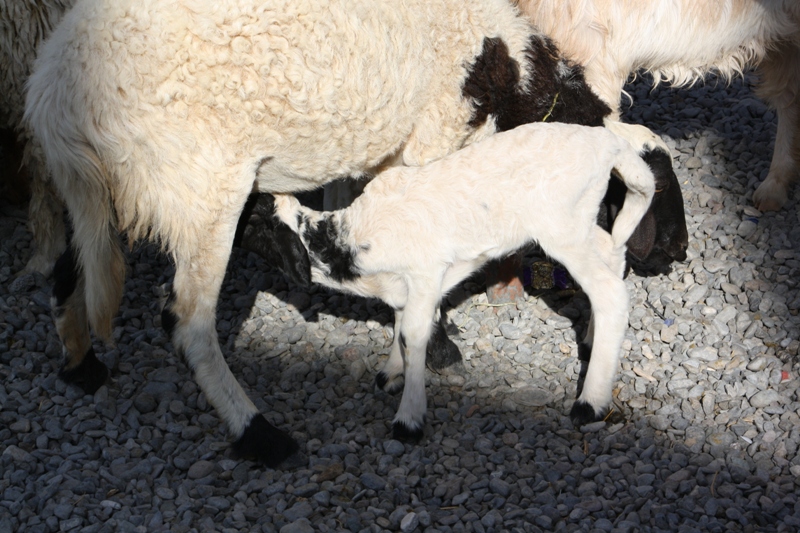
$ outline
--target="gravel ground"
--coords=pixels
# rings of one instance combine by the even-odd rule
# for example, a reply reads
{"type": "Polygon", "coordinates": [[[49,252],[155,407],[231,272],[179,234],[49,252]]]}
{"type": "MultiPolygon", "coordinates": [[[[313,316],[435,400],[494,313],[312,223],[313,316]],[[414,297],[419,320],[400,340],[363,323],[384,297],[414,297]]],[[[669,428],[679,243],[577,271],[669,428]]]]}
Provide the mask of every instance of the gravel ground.
{"type": "Polygon", "coordinates": [[[90,397],[56,378],[63,358],[49,312],[50,281],[36,276],[15,277],[30,251],[23,210],[3,204],[0,234],[0,532],[116,532],[509,531],[797,531],[800,526],[800,401],[797,394],[800,326],[798,190],[782,212],[762,215],[751,207],[752,191],[767,174],[775,128],[775,115],[751,95],[747,81],[651,92],[645,80],[627,88],[638,101],[626,120],[645,123],[669,139],[683,189],[690,235],[689,258],[666,275],[627,277],[633,305],[621,370],[615,385],[615,418],[576,429],[568,418],[580,368],[575,340],[587,325],[587,298],[571,290],[532,291],[523,303],[488,307],[479,277],[464,284],[450,298],[454,337],[464,356],[464,366],[428,376],[428,425],[423,443],[413,446],[391,440],[390,422],[400,399],[375,390],[372,382],[391,345],[391,311],[381,303],[294,287],[254,256],[235,251],[219,308],[219,333],[231,367],[262,411],[278,426],[291,431],[306,452],[300,465],[272,471],[231,457],[225,431],[160,327],[160,312],[173,269],[152,246],[131,253],[130,273],[112,347],[95,346],[114,379],[90,397]]]}

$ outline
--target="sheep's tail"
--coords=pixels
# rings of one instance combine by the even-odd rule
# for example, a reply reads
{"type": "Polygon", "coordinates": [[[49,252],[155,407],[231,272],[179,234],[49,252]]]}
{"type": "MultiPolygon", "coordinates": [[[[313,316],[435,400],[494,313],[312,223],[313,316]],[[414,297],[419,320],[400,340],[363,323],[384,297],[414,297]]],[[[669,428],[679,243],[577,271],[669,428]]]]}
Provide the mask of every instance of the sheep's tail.
{"type": "Polygon", "coordinates": [[[99,338],[110,340],[112,333],[112,320],[118,310],[122,296],[125,276],[125,261],[118,234],[110,187],[112,180],[108,170],[80,127],[81,122],[72,115],[69,96],[62,84],[48,78],[48,69],[40,69],[30,77],[25,119],[34,133],[35,138],[42,146],[53,183],[67,206],[73,228],[72,245],[77,253],[78,268],[84,281],[85,293],[85,302],[89,324],[99,338]]]}
{"type": "Polygon", "coordinates": [[[628,189],[622,209],[613,224],[612,239],[614,247],[618,249],[623,247],[630,238],[647,211],[652,201],[655,190],[655,179],[653,173],[645,162],[629,144],[625,143],[627,147],[619,152],[614,163],[614,170],[628,189]]]}

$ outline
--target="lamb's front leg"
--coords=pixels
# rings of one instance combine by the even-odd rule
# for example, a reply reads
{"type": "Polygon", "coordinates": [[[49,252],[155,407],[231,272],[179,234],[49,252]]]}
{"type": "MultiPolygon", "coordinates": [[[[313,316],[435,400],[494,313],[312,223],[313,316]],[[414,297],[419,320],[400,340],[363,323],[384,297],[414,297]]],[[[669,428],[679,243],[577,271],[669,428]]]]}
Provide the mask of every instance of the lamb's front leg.
{"type": "Polygon", "coordinates": [[[377,387],[391,394],[397,393],[402,387],[403,383],[404,357],[403,353],[404,347],[401,346],[401,327],[403,314],[403,310],[395,310],[394,335],[393,343],[389,357],[383,368],[376,376],[376,383],[377,387]]]}
{"type": "Polygon", "coordinates": [[[422,291],[418,289],[409,291],[408,304],[404,310],[398,339],[405,370],[405,382],[402,399],[397,413],[393,421],[393,437],[398,440],[417,442],[423,436],[426,409],[425,370],[426,347],[432,331],[434,317],[440,294],[431,290],[422,291]]]}

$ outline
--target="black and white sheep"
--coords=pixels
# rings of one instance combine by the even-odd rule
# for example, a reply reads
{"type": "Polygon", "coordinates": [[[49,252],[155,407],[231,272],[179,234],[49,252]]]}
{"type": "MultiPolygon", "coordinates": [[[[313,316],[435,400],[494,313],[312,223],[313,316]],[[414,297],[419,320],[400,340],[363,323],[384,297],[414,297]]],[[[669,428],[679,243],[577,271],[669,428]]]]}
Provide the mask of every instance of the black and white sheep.
{"type": "Polygon", "coordinates": [[[47,168],[41,150],[31,138],[31,133],[23,123],[26,82],[33,66],[38,48],[75,0],[32,0],[26,1],[0,0],[0,97],[0,128],[7,128],[10,132],[3,145],[6,157],[14,167],[7,169],[10,191],[25,197],[29,190],[28,221],[33,239],[33,252],[22,272],[39,272],[48,277],[55,263],[66,247],[65,229],[63,219],[63,206],[50,185],[47,168]]]}
{"type": "Polygon", "coordinates": [[[715,72],[728,79],[751,66],[758,66],[758,93],[777,110],[778,124],[773,157],[767,177],[752,196],[755,206],[762,210],[779,210],[786,201],[789,189],[800,175],[800,3],[796,0],[675,0],[668,2],[653,2],[634,0],[517,0],[519,7],[537,26],[557,43],[563,54],[584,66],[587,80],[617,116],[623,87],[630,74],[645,69],[653,74],[656,83],[666,81],[679,86],[696,82],[709,72],[715,72]]]}
{"type": "Polygon", "coordinates": [[[108,340],[122,293],[125,263],[117,232],[124,232],[131,241],[146,238],[161,241],[176,263],[173,294],[163,314],[163,325],[173,328],[173,345],[183,354],[203,392],[225,421],[238,452],[274,466],[298,447],[290,437],[267,422],[232,375],[222,355],[215,328],[215,309],[240,213],[251,190],[279,193],[307,190],[337,178],[375,172],[391,164],[422,165],[499,131],[542,119],[600,125],[610,110],[586,85],[580,68],[561,58],[556,48],[505,0],[216,0],[79,0],[43,46],[29,83],[25,117],[44,149],[54,184],[66,203],[74,229],[72,247],[57,265],[54,312],[67,359],[62,375],[92,392],[104,382],[108,372],[91,351],[90,330],[108,340]]]}
{"type": "Polygon", "coordinates": [[[398,391],[404,378],[403,396],[393,423],[394,438],[416,440],[422,436],[426,406],[424,379],[426,346],[433,329],[435,310],[448,291],[492,259],[500,258],[534,241],[551,257],[564,265],[588,296],[592,306],[592,332],[586,339],[593,349],[583,389],[570,414],[579,424],[604,417],[612,399],[612,386],[627,322],[629,299],[623,279],[626,243],[649,206],[656,187],[653,173],[628,142],[605,128],[539,123],[500,133],[422,167],[396,167],[379,174],[347,209],[321,213],[302,206],[292,195],[275,195],[274,215],[299,236],[309,255],[311,281],[362,296],[380,298],[395,310],[395,339],[389,358],[376,380],[381,388],[398,391]],[[597,215],[613,169],[627,187],[626,199],[610,234],[597,225],[597,215]]]}

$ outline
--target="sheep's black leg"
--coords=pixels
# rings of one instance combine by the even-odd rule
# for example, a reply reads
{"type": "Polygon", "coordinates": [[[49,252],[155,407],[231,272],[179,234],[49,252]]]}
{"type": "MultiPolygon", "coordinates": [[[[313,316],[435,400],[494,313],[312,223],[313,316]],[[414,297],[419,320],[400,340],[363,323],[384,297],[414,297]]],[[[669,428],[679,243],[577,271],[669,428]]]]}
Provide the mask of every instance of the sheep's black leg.
{"type": "Polygon", "coordinates": [[[441,370],[461,362],[462,359],[460,351],[456,344],[449,337],[447,331],[446,316],[440,312],[440,317],[438,321],[434,323],[433,332],[427,346],[427,364],[432,370],[437,371],[441,370]]]}
{"type": "Polygon", "coordinates": [[[74,250],[70,245],[56,263],[54,269],[54,285],[51,302],[55,324],[64,347],[66,361],[59,375],[65,382],[79,386],[88,394],[93,394],[107,381],[109,373],[105,365],[97,359],[91,341],[86,311],[83,274],[78,267],[74,250]]]}

